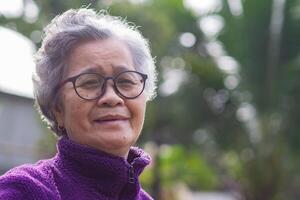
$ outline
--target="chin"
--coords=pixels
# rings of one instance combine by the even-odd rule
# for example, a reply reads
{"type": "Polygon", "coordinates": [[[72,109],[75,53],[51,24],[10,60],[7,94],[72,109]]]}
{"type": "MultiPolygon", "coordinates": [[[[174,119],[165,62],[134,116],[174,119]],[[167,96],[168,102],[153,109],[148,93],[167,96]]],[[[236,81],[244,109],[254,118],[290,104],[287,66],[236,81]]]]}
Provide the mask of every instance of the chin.
{"type": "Polygon", "coordinates": [[[115,150],[120,149],[125,149],[129,150],[130,147],[134,144],[136,140],[132,137],[127,135],[115,134],[114,133],[109,136],[111,137],[106,137],[104,138],[102,133],[99,137],[93,138],[95,137],[90,138],[90,144],[94,144],[90,146],[92,146],[96,147],[96,148],[104,150],[107,149],[115,150]]]}

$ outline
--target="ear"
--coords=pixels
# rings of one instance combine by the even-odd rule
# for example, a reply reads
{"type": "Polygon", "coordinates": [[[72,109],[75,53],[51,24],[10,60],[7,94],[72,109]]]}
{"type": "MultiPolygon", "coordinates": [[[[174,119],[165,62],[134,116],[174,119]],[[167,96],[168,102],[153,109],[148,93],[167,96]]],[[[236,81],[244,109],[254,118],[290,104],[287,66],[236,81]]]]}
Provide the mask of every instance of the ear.
{"type": "Polygon", "coordinates": [[[63,108],[61,106],[57,105],[55,106],[53,106],[52,110],[51,108],[53,115],[54,113],[54,116],[59,126],[64,127],[64,115],[63,108]]]}

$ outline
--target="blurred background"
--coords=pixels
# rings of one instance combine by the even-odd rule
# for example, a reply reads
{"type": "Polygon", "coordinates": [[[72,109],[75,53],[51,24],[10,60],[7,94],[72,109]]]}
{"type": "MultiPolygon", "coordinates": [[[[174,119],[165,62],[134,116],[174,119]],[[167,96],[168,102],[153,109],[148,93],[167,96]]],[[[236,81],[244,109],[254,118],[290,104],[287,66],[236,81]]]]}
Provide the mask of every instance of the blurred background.
{"type": "Polygon", "coordinates": [[[143,186],[157,200],[295,200],[300,199],[300,132],[300,54],[300,0],[89,0],[12,0],[8,1],[0,0],[0,174],[17,165],[53,156],[56,150],[55,143],[56,139],[42,122],[35,108],[32,92],[31,75],[34,70],[32,55],[40,45],[43,27],[55,16],[71,8],[79,8],[85,5],[97,10],[106,9],[113,15],[120,15],[135,23],[143,34],[151,43],[152,53],[155,57],[159,73],[158,94],[156,99],[148,104],[144,130],[138,145],[142,147],[153,156],[153,163],[146,170],[141,179],[143,186]]]}

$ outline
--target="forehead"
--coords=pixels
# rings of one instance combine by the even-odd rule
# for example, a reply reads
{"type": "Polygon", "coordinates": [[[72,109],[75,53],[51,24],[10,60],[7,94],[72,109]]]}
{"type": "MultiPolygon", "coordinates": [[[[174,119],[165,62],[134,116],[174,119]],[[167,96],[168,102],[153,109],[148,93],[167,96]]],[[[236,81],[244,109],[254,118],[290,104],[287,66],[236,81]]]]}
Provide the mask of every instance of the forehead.
{"type": "Polygon", "coordinates": [[[117,73],[121,71],[130,70],[134,70],[133,59],[128,47],[125,43],[117,39],[106,39],[104,40],[100,40],[86,41],[79,44],[71,51],[67,60],[67,65],[68,67],[66,72],[67,76],[71,76],[86,72],[96,72],[104,74],[113,74],[117,73]]]}

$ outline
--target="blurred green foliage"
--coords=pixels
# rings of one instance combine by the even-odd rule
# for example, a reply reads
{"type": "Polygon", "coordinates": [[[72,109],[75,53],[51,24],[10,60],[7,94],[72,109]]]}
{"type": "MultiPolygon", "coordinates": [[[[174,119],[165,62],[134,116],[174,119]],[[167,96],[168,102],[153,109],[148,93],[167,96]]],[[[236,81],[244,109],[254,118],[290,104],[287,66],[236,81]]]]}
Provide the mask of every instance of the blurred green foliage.
{"type": "MultiPolygon", "coordinates": [[[[180,182],[185,184],[193,190],[222,190],[237,192],[246,200],[263,200],[300,199],[299,187],[300,181],[299,171],[300,167],[299,153],[300,149],[300,105],[300,82],[299,78],[300,66],[299,50],[300,46],[300,0],[281,1],[269,0],[219,1],[219,6],[201,14],[190,8],[185,8],[183,0],[149,0],[142,3],[131,3],[134,1],[118,0],[114,1],[106,0],[93,1],[81,0],[72,1],[46,0],[34,0],[40,10],[38,17],[34,23],[27,22],[23,16],[16,18],[6,18],[4,15],[0,16],[0,24],[18,31],[30,38],[33,31],[40,30],[56,15],[70,8],[77,8],[87,5],[96,9],[108,9],[111,14],[125,17],[139,26],[142,33],[151,43],[152,52],[156,59],[159,72],[159,90],[157,98],[148,104],[144,129],[140,142],[146,145],[150,142],[155,144],[153,150],[153,165],[146,170],[142,177],[142,183],[156,199],[164,199],[162,193],[173,187],[180,182]],[[205,32],[213,22],[203,25],[206,19],[215,19],[224,26],[214,35],[209,35],[205,32]],[[184,46],[181,41],[184,32],[194,35],[195,43],[188,47],[184,46]],[[169,85],[178,87],[171,93],[171,87],[165,87],[170,77],[176,80],[169,85]],[[235,7],[231,2],[240,2],[240,11],[235,7]],[[233,66],[236,70],[227,72],[233,66]]],[[[36,42],[37,47],[41,44],[36,42]]]]}

